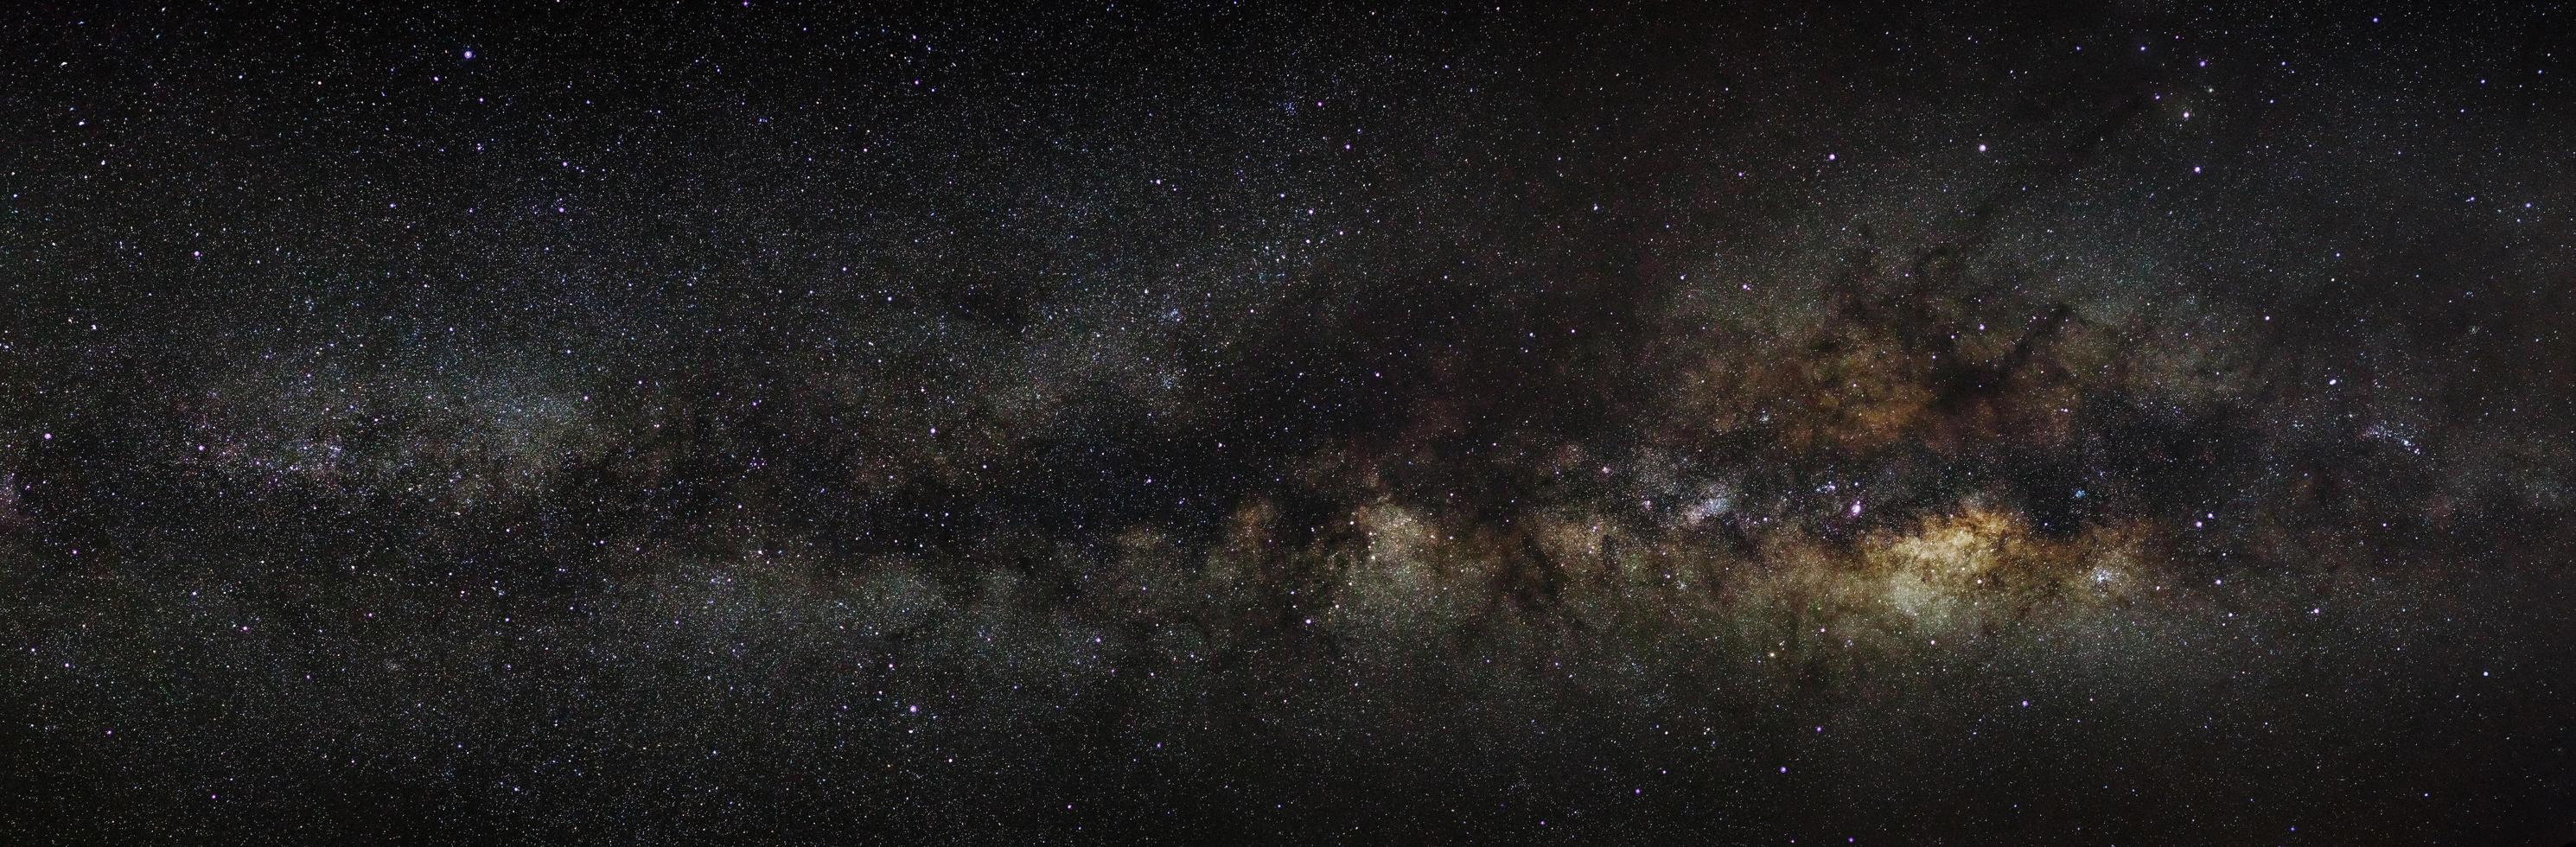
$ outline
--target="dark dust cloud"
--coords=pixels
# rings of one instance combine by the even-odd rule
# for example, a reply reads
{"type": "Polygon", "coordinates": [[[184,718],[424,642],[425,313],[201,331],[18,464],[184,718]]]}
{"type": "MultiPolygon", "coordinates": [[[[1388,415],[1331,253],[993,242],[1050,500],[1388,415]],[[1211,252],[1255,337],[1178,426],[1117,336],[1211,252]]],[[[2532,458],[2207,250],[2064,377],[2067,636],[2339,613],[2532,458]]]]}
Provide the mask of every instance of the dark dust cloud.
{"type": "Polygon", "coordinates": [[[0,33],[0,839],[16,844],[603,843],[2542,844],[2576,838],[2576,334],[2576,17],[2553,7],[1882,6],[1053,4],[1029,8],[789,5],[753,3],[262,6],[22,4],[0,33]]]}

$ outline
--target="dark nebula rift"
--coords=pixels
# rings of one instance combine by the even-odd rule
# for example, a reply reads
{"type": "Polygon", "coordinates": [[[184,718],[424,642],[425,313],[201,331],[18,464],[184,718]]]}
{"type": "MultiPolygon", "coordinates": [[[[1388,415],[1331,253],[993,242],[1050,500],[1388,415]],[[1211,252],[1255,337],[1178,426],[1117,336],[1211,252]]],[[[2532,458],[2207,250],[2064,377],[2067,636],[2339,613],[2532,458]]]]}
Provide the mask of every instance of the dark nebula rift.
{"type": "Polygon", "coordinates": [[[0,21],[0,840],[13,844],[594,843],[2559,844],[2576,835],[2576,401],[2576,19],[2557,7],[1927,6],[1052,4],[1039,8],[809,7],[726,3],[256,8],[28,3],[0,21]]]}

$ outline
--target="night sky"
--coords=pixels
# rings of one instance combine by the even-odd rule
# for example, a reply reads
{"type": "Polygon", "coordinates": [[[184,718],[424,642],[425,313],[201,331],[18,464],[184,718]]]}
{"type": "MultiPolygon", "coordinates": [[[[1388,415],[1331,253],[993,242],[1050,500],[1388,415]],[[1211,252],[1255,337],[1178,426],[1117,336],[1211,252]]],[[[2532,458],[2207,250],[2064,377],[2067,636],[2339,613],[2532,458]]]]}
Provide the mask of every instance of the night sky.
{"type": "Polygon", "coordinates": [[[729,843],[2407,844],[2562,845],[2576,829],[2576,12],[2503,6],[1889,5],[1053,3],[1024,8],[744,2],[98,6],[41,0],[0,11],[0,833],[8,844],[729,843]]]}

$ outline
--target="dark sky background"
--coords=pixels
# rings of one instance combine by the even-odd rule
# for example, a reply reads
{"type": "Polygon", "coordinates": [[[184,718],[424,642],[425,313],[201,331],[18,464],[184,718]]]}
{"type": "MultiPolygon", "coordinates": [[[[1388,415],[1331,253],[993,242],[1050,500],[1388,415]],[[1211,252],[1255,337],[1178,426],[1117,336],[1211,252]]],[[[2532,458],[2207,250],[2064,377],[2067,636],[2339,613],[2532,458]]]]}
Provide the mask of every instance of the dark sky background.
{"type": "Polygon", "coordinates": [[[2576,16],[2544,6],[1859,5],[1102,3],[983,8],[753,3],[498,3],[482,7],[19,3],[0,16],[0,839],[13,843],[913,843],[2534,844],[2576,839],[2576,334],[2576,16]]]}

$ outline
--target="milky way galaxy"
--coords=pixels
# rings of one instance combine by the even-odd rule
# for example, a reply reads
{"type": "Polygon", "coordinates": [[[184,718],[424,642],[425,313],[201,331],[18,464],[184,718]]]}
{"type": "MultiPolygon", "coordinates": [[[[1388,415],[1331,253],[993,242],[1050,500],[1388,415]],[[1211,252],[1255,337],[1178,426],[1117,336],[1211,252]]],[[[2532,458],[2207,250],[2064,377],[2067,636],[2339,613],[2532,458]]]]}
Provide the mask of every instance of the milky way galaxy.
{"type": "Polygon", "coordinates": [[[0,840],[15,844],[576,843],[2565,844],[2576,829],[2576,135],[2576,19],[2562,9],[1851,6],[1276,4],[818,7],[755,2],[240,9],[39,3],[0,16],[0,840]]]}

